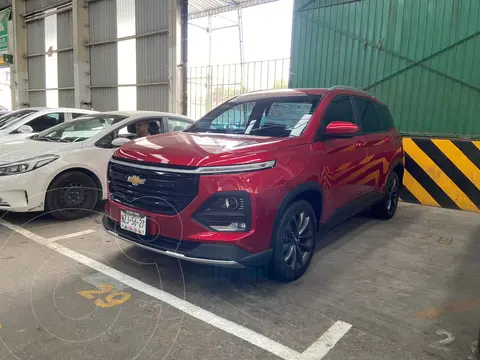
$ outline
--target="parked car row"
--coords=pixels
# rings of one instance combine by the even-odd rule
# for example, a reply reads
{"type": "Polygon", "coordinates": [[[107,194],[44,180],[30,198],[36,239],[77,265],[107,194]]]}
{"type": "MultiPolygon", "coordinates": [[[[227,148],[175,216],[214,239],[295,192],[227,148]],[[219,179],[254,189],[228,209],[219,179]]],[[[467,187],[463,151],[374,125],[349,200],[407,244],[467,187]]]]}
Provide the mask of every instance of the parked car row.
{"type": "MultiPolygon", "coordinates": [[[[0,141],[0,210],[20,212],[47,211],[57,218],[64,220],[74,219],[83,216],[93,209],[99,200],[106,199],[107,189],[106,176],[108,162],[115,148],[139,136],[152,135],[164,132],[181,130],[192,124],[192,120],[180,115],[157,112],[114,112],[98,113],[86,110],[86,114],[74,120],[69,118],[75,113],[62,113],[62,122],[39,133],[12,140],[16,135],[9,134],[4,137],[11,140],[0,141]],[[141,134],[142,126],[146,128],[146,134],[141,134]]],[[[10,128],[27,126],[23,117],[19,122],[24,124],[11,125],[10,128]]],[[[37,111],[41,113],[47,110],[37,111]]]]}
{"type": "Polygon", "coordinates": [[[107,232],[125,241],[164,255],[194,262],[233,267],[269,264],[278,278],[289,281],[299,278],[310,264],[318,238],[324,230],[369,207],[379,218],[388,219],[395,215],[404,170],[402,138],[395,128],[388,106],[365,92],[345,87],[335,87],[328,89],[303,89],[252,93],[238,96],[212,110],[196,122],[178,115],[159,113],[118,112],[91,114],[57,126],[28,138],[0,144],[0,159],[6,163],[0,166],[0,206],[17,211],[47,210],[60,219],[74,219],[87,213],[100,198],[108,198],[102,223],[107,232]]]}
{"type": "Polygon", "coordinates": [[[50,128],[61,123],[70,121],[81,116],[88,114],[97,113],[94,111],[82,109],[62,108],[38,108],[25,108],[9,112],[1,116],[0,117],[0,142],[10,141],[16,139],[22,139],[50,128]]]}

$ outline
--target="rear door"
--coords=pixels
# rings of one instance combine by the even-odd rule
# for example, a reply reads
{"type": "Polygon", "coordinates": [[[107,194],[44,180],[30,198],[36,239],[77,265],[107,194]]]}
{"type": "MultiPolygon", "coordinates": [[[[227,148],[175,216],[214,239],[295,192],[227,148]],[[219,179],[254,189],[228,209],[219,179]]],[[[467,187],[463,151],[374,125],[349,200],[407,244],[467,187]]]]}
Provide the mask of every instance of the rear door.
{"type": "Polygon", "coordinates": [[[386,182],[391,162],[395,153],[395,145],[394,140],[388,130],[390,126],[387,122],[382,120],[376,104],[372,101],[365,98],[354,97],[356,115],[360,122],[365,136],[367,140],[366,146],[367,156],[367,163],[365,166],[364,176],[360,183],[367,185],[370,191],[376,190],[381,192],[386,182]]]}
{"type": "MultiPolygon", "coordinates": [[[[324,214],[328,217],[335,211],[343,208],[366,192],[367,188],[359,183],[359,177],[361,178],[362,167],[367,156],[365,146],[367,139],[361,134],[356,135],[337,137],[333,138],[329,136],[321,135],[319,139],[325,150],[325,154],[319,154],[318,162],[325,164],[321,177],[324,185],[325,199],[328,203],[331,214],[324,214]]],[[[356,120],[352,105],[352,100],[350,96],[341,95],[334,98],[328,106],[320,125],[320,134],[324,133],[327,125],[335,121],[342,121],[354,123],[360,126],[356,120]]]]}

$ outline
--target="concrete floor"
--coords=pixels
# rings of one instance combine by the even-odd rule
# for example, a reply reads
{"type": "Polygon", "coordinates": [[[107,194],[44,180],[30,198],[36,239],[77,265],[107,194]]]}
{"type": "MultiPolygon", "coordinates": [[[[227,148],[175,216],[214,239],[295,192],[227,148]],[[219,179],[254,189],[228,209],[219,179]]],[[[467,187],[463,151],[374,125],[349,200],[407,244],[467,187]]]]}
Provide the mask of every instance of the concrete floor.
{"type": "Polygon", "coordinates": [[[257,347],[236,329],[240,325],[273,341],[272,347],[284,346],[302,359],[344,360],[349,359],[429,359],[472,360],[480,326],[480,214],[402,204],[395,218],[389,221],[373,220],[366,215],[356,217],[329,232],[321,241],[308,272],[295,283],[285,284],[269,280],[264,269],[230,270],[180,262],[120,242],[102,232],[99,213],[74,222],[60,223],[46,215],[6,214],[0,229],[0,343],[0,359],[279,359],[269,349],[264,337],[257,347]],[[202,321],[193,310],[182,311],[147,294],[140,289],[153,287],[182,299],[222,318],[224,322],[202,321]],[[312,352],[310,357],[302,353],[339,320],[352,325],[351,329],[335,343],[328,344],[330,350],[326,355],[312,352]],[[90,265],[89,261],[106,264],[120,275],[115,280],[90,265]],[[123,274],[146,283],[142,288],[124,285],[123,274]],[[222,326],[236,330],[222,331],[222,326]],[[107,284],[96,291],[98,284],[107,284]]]}

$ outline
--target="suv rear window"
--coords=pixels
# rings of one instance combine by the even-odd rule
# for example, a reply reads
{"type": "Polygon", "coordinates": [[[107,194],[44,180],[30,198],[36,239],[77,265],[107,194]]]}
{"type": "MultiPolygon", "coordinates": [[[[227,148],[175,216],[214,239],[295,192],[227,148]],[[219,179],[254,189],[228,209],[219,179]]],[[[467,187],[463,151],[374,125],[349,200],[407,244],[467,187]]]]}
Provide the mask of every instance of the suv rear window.
{"type": "Polygon", "coordinates": [[[383,130],[389,130],[394,127],[394,124],[393,119],[391,113],[389,109],[386,105],[381,104],[377,104],[377,108],[380,114],[382,122],[382,126],[383,130]]]}
{"type": "Polygon", "coordinates": [[[309,95],[307,96],[291,96],[259,99],[246,102],[230,101],[219,106],[207,114],[185,131],[189,132],[240,134],[258,136],[267,136],[278,137],[299,136],[307,126],[322,97],[321,95],[309,95]]]}
{"type": "Polygon", "coordinates": [[[371,101],[361,98],[356,97],[355,100],[363,131],[367,133],[372,132],[379,132],[384,130],[380,116],[376,108],[375,104],[371,101]]]}

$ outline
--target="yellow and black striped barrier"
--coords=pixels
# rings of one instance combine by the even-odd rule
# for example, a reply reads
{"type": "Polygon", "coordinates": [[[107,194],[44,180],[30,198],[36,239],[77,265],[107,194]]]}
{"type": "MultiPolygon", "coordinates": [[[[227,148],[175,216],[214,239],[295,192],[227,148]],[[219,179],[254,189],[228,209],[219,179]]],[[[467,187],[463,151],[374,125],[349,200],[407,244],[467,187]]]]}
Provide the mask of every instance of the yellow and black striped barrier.
{"type": "Polygon", "coordinates": [[[404,185],[400,196],[403,201],[448,208],[480,212],[480,141],[415,138],[405,137],[403,141],[405,153],[405,164],[404,185]]]}

